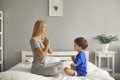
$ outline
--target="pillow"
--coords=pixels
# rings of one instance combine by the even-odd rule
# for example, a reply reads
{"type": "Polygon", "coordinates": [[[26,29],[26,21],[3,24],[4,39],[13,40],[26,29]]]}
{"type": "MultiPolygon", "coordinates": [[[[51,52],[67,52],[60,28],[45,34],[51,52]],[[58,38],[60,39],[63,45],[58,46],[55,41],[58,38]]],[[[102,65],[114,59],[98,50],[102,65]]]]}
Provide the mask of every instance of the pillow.
{"type": "Polygon", "coordinates": [[[48,56],[47,55],[45,62],[45,66],[56,66],[61,64],[60,59],[56,57],[48,56]]]}
{"type": "Polygon", "coordinates": [[[49,63],[60,62],[60,59],[56,57],[48,56],[46,58],[46,63],[49,63]]]}
{"type": "Polygon", "coordinates": [[[32,63],[33,61],[33,57],[29,57],[27,60],[27,62],[32,63]]]}
{"type": "MultiPolygon", "coordinates": [[[[60,62],[60,59],[56,57],[48,56],[46,58],[46,63],[49,63],[60,62]]],[[[32,63],[33,61],[33,57],[29,57],[27,60],[27,62],[28,62],[32,63]]]]}

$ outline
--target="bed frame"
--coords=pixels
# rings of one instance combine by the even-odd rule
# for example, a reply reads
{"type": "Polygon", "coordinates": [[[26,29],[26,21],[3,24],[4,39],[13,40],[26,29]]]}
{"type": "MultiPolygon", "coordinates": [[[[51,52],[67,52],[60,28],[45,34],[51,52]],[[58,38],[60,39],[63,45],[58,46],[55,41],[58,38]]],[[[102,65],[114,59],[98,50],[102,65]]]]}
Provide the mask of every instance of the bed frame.
{"type": "MultiPolygon", "coordinates": [[[[77,53],[76,51],[53,51],[53,53],[47,56],[49,56],[56,57],[60,59],[61,61],[66,60],[71,60],[71,56],[74,55],[78,54],[77,53]]],[[[21,54],[21,62],[24,62],[22,63],[27,62],[28,62],[28,58],[29,60],[32,56],[33,58],[33,53],[30,51],[22,51],[21,54]]],[[[86,53],[86,57],[89,62],[89,51],[83,51],[86,53]]]]}

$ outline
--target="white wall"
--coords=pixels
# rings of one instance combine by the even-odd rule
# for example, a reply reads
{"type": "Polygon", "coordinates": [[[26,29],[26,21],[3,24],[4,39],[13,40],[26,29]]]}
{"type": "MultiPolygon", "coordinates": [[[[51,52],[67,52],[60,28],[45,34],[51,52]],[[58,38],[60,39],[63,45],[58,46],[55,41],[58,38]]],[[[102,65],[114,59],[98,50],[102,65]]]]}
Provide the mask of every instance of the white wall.
{"type": "MultiPolygon", "coordinates": [[[[47,34],[45,35],[49,36],[53,50],[73,50],[73,41],[76,37],[81,36],[87,38],[89,42],[90,58],[91,61],[94,62],[94,51],[101,50],[101,45],[97,42],[99,41],[92,39],[97,35],[103,33],[110,35],[116,35],[120,36],[120,32],[119,34],[120,28],[120,0],[63,0],[63,16],[61,17],[52,17],[48,16],[48,0],[0,0],[0,10],[4,10],[4,70],[6,70],[18,63],[20,60],[20,51],[23,50],[30,50],[29,40],[31,36],[34,23],[36,20],[41,19],[46,21],[48,25],[47,34]]],[[[118,52],[115,57],[115,63],[116,72],[120,72],[119,64],[120,58],[120,41],[116,42],[114,42],[110,44],[110,46],[109,50],[114,50],[118,52]]]]}

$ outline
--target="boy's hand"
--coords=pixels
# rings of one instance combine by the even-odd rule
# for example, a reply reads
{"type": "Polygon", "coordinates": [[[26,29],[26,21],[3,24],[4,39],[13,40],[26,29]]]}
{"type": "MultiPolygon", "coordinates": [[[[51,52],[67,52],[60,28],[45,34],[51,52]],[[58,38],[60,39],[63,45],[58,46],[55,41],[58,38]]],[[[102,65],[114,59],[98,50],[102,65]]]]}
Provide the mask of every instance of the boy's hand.
{"type": "Polygon", "coordinates": [[[71,63],[70,67],[72,68],[70,69],[75,69],[76,65],[75,63],[71,63]]]}
{"type": "Polygon", "coordinates": [[[72,61],[75,62],[75,56],[71,56],[72,61]]]}

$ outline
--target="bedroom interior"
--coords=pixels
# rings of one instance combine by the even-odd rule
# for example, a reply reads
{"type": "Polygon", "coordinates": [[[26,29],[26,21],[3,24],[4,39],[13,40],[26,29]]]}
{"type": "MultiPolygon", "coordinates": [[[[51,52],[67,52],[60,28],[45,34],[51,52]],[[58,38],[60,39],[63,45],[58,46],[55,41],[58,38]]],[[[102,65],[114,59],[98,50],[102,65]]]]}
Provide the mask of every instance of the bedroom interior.
{"type": "Polygon", "coordinates": [[[21,62],[19,62],[19,63],[8,70],[1,73],[0,74],[0,80],[40,80],[38,79],[45,80],[89,80],[87,79],[92,80],[114,80],[109,74],[108,72],[97,67],[92,63],[89,60],[89,52],[88,50],[83,52],[87,53],[86,54],[87,62],[88,68],[87,66],[87,71],[88,73],[86,77],[74,76],[75,77],[71,76],[65,75],[63,71],[65,67],[70,65],[71,63],[70,56],[75,55],[76,55],[76,52],[74,51],[54,51],[52,55],[48,55],[47,59],[46,60],[46,66],[48,66],[55,65],[59,70],[59,77],[53,77],[38,75],[30,73],[30,71],[33,59],[32,55],[33,55],[31,51],[21,51],[21,62]],[[11,74],[12,73],[14,74],[11,74]]]}
{"type": "MultiPolygon", "coordinates": [[[[85,37],[88,41],[90,46],[86,49],[89,50],[89,61],[95,64],[95,53],[101,51],[101,44],[93,38],[96,36],[103,33],[107,35],[116,35],[120,37],[119,31],[120,27],[120,0],[59,0],[62,1],[62,14],[55,16],[50,16],[49,11],[49,0],[0,0],[0,11],[3,11],[3,25],[3,32],[3,46],[4,44],[3,53],[3,69],[4,71],[8,70],[12,67],[21,62],[21,51],[31,51],[30,44],[29,46],[29,41],[31,37],[33,26],[35,21],[40,19],[46,21],[48,25],[47,30],[46,36],[48,36],[50,40],[53,51],[74,51],[73,48],[73,41],[75,37],[81,36],[85,37]]],[[[113,51],[115,52],[114,57],[114,69],[115,75],[113,76],[117,79],[115,80],[120,80],[120,63],[119,65],[120,57],[120,45],[120,41],[115,41],[117,42],[112,42],[109,46],[109,51],[113,51]]],[[[106,59],[106,57],[107,53],[106,55],[103,53],[105,56],[101,61],[101,66],[106,66],[107,64],[108,59],[106,59]]],[[[112,56],[110,56],[110,68],[112,64],[112,56]]]]}

